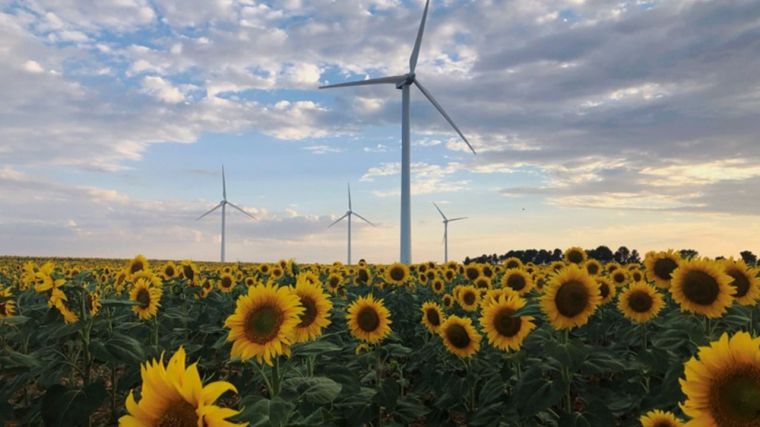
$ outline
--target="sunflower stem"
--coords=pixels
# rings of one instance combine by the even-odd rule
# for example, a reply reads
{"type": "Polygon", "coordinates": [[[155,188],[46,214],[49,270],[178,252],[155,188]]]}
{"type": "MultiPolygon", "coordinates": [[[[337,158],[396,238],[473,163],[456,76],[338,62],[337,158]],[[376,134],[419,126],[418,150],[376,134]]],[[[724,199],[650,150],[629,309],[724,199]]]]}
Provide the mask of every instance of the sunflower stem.
{"type": "Polygon", "coordinates": [[[273,364],[272,369],[272,379],[271,383],[272,387],[272,397],[279,395],[281,386],[280,369],[279,361],[280,357],[276,357],[273,364]]]}
{"type": "Polygon", "coordinates": [[[159,340],[158,335],[159,337],[158,313],[156,313],[156,314],[153,318],[152,338],[154,349],[155,347],[155,354],[158,355],[159,353],[159,340]]]}
{"type": "Polygon", "coordinates": [[[259,373],[264,383],[270,398],[272,398],[274,394],[273,391],[272,385],[269,379],[265,374],[262,367],[255,361],[253,361],[252,364],[256,369],[259,373]]]}
{"type": "MultiPolygon", "coordinates": [[[[379,344],[375,347],[376,359],[376,366],[375,368],[377,393],[381,393],[382,389],[382,368],[383,370],[382,361],[382,357],[380,345],[379,344]]],[[[377,426],[379,427],[383,425],[382,410],[382,406],[378,404],[378,417],[377,426]]]]}

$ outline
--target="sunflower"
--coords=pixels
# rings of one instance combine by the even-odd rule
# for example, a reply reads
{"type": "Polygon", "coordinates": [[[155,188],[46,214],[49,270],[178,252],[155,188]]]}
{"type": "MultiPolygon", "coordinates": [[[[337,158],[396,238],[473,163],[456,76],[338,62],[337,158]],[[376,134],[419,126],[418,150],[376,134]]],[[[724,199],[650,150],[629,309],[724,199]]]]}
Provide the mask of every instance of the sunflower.
{"type": "Polygon", "coordinates": [[[55,307],[60,313],[64,319],[65,323],[69,324],[77,322],[79,320],[79,316],[72,310],[66,305],[65,301],[61,299],[62,300],[57,300],[53,303],[53,307],[55,307]]]}
{"type": "Polygon", "coordinates": [[[681,310],[704,315],[710,318],[721,317],[732,303],[735,290],[731,285],[732,277],[724,273],[718,264],[704,260],[689,260],[681,262],[679,267],[673,272],[670,290],[673,299],[681,306],[681,310]]]}
{"type": "Polygon", "coordinates": [[[410,276],[410,269],[407,265],[400,263],[395,263],[388,266],[385,270],[385,279],[388,283],[396,285],[403,285],[407,281],[410,276]]]}
{"type": "Polygon", "coordinates": [[[196,265],[192,261],[188,260],[181,261],[181,274],[184,279],[188,281],[191,286],[195,286],[199,284],[199,279],[198,269],[196,265]]]}
{"type": "Polygon", "coordinates": [[[365,266],[360,266],[356,271],[354,278],[355,283],[359,285],[365,285],[365,286],[370,284],[372,280],[372,276],[371,272],[369,268],[365,266]]]}
{"type": "Polygon", "coordinates": [[[638,268],[634,269],[630,269],[629,272],[629,278],[632,282],[636,283],[644,281],[645,276],[644,275],[638,268]]]}
{"type": "Polygon", "coordinates": [[[515,294],[510,295],[502,293],[492,300],[483,308],[479,321],[486,333],[489,344],[503,351],[510,349],[515,351],[519,350],[525,337],[535,328],[532,316],[516,316],[515,313],[524,307],[526,303],[524,299],[515,294]]]}
{"type": "Polygon", "coordinates": [[[142,320],[146,320],[151,318],[156,315],[160,306],[160,301],[162,294],[162,287],[153,285],[147,278],[139,278],[133,285],[130,294],[130,300],[137,302],[132,307],[132,311],[142,320]]]}
{"type": "Polygon", "coordinates": [[[615,286],[621,287],[625,285],[628,279],[628,274],[624,269],[618,268],[609,275],[610,279],[615,286]]]}
{"type": "Polygon", "coordinates": [[[146,258],[142,254],[138,254],[135,258],[130,261],[128,267],[127,271],[129,275],[142,271],[149,271],[149,264],[146,258]]]}
{"type": "Polygon", "coordinates": [[[101,309],[100,293],[97,291],[93,292],[87,292],[85,295],[85,304],[87,312],[92,316],[96,316],[99,311],[100,307],[101,309]]]}
{"type": "Polygon", "coordinates": [[[684,366],[685,378],[680,380],[681,388],[687,400],[680,406],[683,412],[691,418],[693,425],[705,426],[752,427],[760,425],[760,338],[753,338],[746,332],[739,332],[730,337],[725,332],[719,340],[699,349],[698,357],[692,357],[684,366]]]}
{"type": "Polygon", "coordinates": [[[339,273],[331,273],[328,277],[325,283],[326,287],[332,294],[336,294],[341,287],[343,286],[344,280],[343,276],[339,273]]]}
{"type": "Polygon", "coordinates": [[[476,287],[469,285],[464,286],[457,286],[458,291],[456,291],[457,301],[460,306],[466,311],[475,311],[479,305],[481,298],[481,294],[476,287]]]}
{"type": "Polygon", "coordinates": [[[4,301],[0,301],[0,319],[11,317],[15,315],[15,303],[13,299],[8,299],[4,301]]]}
{"type": "Polygon", "coordinates": [[[268,264],[261,264],[258,269],[258,270],[261,275],[265,275],[265,276],[270,274],[270,265],[268,264]]]}
{"type": "Polygon", "coordinates": [[[464,268],[464,276],[473,283],[481,274],[481,266],[475,263],[469,263],[464,268]]]}
{"type": "Polygon", "coordinates": [[[455,315],[451,315],[440,325],[438,333],[449,352],[459,357],[469,357],[475,354],[479,350],[482,337],[480,335],[473,326],[470,318],[461,318],[455,315]]]}
{"type": "Polygon", "coordinates": [[[227,273],[223,273],[217,285],[220,291],[224,293],[231,293],[235,286],[235,280],[231,274],[227,273]]]}
{"type": "Polygon", "coordinates": [[[437,333],[441,324],[445,319],[445,315],[440,305],[432,301],[424,302],[421,308],[422,314],[422,324],[432,333],[437,333]]]}
{"type": "Polygon", "coordinates": [[[670,286],[673,272],[677,269],[682,261],[681,257],[671,249],[666,252],[655,252],[651,251],[646,254],[644,263],[649,279],[654,281],[658,287],[668,288],[670,286]]]}
{"type": "Polygon", "coordinates": [[[440,278],[437,278],[432,281],[431,286],[433,290],[436,294],[440,294],[445,291],[445,285],[444,281],[440,278]]]}
{"type": "Polygon", "coordinates": [[[653,410],[640,417],[640,422],[643,427],[682,427],[684,424],[672,413],[659,410],[653,410]]]}
{"type": "Polygon", "coordinates": [[[173,279],[179,275],[179,271],[173,261],[168,261],[163,267],[161,272],[163,279],[167,281],[173,279]]]}
{"type": "Polygon", "coordinates": [[[357,298],[347,309],[347,317],[349,330],[353,336],[362,341],[372,344],[376,344],[385,338],[391,331],[390,326],[391,322],[390,317],[390,313],[383,303],[382,299],[376,299],[371,295],[357,298]]]}
{"type": "Polygon", "coordinates": [[[640,282],[632,284],[620,294],[617,307],[626,318],[639,323],[647,322],[657,316],[664,306],[663,296],[657,291],[655,287],[646,283],[640,282]]]}
{"type": "Polygon", "coordinates": [[[225,320],[225,327],[230,329],[227,340],[232,342],[231,356],[245,361],[255,357],[260,364],[265,363],[272,366],[272,358],[290,353],[289,345],[294,341],[295,329],[300,322],[300,317],[304,310],[297,295],[288,287],[275,287],[271,282],[267,284],[259,284],[249,288],[247,295],[242,295],[237,299],[235,312],[225,320]]]}
{"type": "Polygon", "coordinates": [[[186,354],[181,346],[165,366],[163,360],[163,353],[160,361],[147,362],[141,366],[142,389],[140,402],[136,402],[131,390],[126,402],[127,415],[122,416],[119,420],[119,425],[123,427],[164,426],[216,426],[241,427],[247,424],[235,424],[225,420],[240,412],[230,409],[217,406],[213,404],[220,396],[228,391],[237,392],[236,388],[228,382],[220,381],[203,386],[196,363],[186,367],[186,354]]]}
{"type": "Polygon", "coordinates": [[[541,299],[541,309],[556,329],[564,329],[584,325],[594,312],[601,301],[600,291],[595,281],[587,272],[576,265],[570,265],[554,276],[548,284],[541,299]]]}
{"type": "Polygon", "coordinates": [[[486,277],[490,279],[493,278],[494,274],[495,274],[494,270],[492,266],[488,264],[485,264],[481,266],[481,275],[486,277]]]}
{"type": "Polygon", "coordinates": [[[584,267],[589,274],[593,276],[594,276],[600,273],[602,269],[602,266],[600,262],[594,259],[589,259],[584,263],[584,267]]]}
{"type": "Polygon", "coordinates": [[[600,304],[605,304],[613,300],[617,292],[617,287],[611,284],[609,280],[601,277],[597,277],[596,281],[599,287],[600,292],[601,300],[600,304]]]}
{"type": "Polygon", "coordinates": [[[502,263],[503,266],[507,269],[512,269],[523,268],[523,264],[521,260],[519,258],[513,257],[507,257],[502,263]]]}
{"type": "Polygon", "coordinates": [[[474,282],[474,286],[479,289],[483,289],[487,290],[492,288],[491,278],[484,276],[479,276],[474,282]]]}
{"type": "Polygon", "coordinates": [[[731,284],[735,290],[734,297],[738,304],[749,306],[755,306],[760,298],[760,282],[744,261],[740,260],[736,261],[732,259],[724,261],[724,270],[733,280],[731,284]]]}
{"type": "Polygon", "coordinates": [[[270,274],[271,278],[275,280],[275,281],[280,279],[284,277],[285,273],[285,269],[280,265],[279,264],[275,264],[271,269],[270,274]]]}
{"type": "Polygon", "coordinates": [[[530,275],[525,271],[521,269],[507,269],[502,277],[501,283],[503,288],[509,288],[517,292],[521,295],[524,295],[534,288],[534,283],[531,275],[530,275]]]}
{"type": "Polygon", "coordinates": [[[445,307],[450,309],[453,307],[455,299],[452,295],[448,294],[445,294],[442,298],[442,302],[445,307]]]}
{"type": "Polygon", "coordinates": [[[572,247],[565,250],[563,257],[564,261],[571,264],[583,265],[587,258],[587,254],[582,248],[578,247],[572,247]]]}
{"type": "Polygon", "coordinates": [[[298,297],[304,309],[303,313],[299,317],[300,321],[295,329],[295,342],[304,342],[313,340],[322,335],[323,329],[330,325],[330,312],[332,308],[332,303],[319,284],[310,282],[305,278],[300,275],[295,288],[295,293],[298,297]]]}

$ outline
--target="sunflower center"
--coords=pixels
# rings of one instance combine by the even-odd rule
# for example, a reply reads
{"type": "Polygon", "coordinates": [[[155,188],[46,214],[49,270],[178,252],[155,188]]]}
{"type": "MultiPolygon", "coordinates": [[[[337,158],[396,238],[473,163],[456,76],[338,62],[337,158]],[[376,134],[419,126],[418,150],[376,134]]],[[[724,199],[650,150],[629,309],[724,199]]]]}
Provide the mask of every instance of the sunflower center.
{"type": "Polygon", "coordinates": [[[475,268],[468,268],[466,271],[466,275],[468,279],[473,280],[477,279],[479,275],[479,271],[475,268]]]}
{"type": "Polygon", "coordinates": [[[654,427],[674,427],[674,425],[668,421],[659,421],[658,423],[653,426],[654,427]]]}
{"type": "Polygon", "coordinates": [[[368,332],[373,332],[378,328],[380,324],[380,320],[379,316],[375,310],[371,307],[366,307],[361,309],[357,315],[357,324],[363,331],[368,332]]]}
{"type": "Polygon", "coordinates": [[[499,334],[506,337],[513,337],[520,331],[522,322],[520,318],[513,316],[514,312],[513,310],[506,308],[499,311],[494,317],[493,325],[499,334]]]}
{"type": "Polygon", "coordinates": [[[133,263],[130,269],[130,274],[136,273],[137,272],[143,270],[144,266],[143,266],[142,262],[138,261],[133,263]]]}
{"type": "Polygon", "coordinates": [[[471,305],[475,303],[476,298],[474,293],[467,291],[463,296],[463,301],[464,301],[466,305],[471,305]]]}
{"type": "Polygon", "coordinates": [[[460,349],[467,348],[471,341],[471,339],[466,329],[461,325],[457,324],[453,324],[448,327],[446,331],[446,335],[450,343],[455,347],[460,349]]]}
{"type": "Polygon", "coordinates": [[[613,277],[616,283],[619,284],[623,283],[625,280],[625,275],[621,273],[617,273],[613,275],[613,277]]]}
{"type": "Polygon", "coordinates": [[[7,316],[8,312],[7,314],[6,307],[6,303],[4,302],[2,303],[0,303],[0,316],[7,316]]]}
{"type": "Polygon", "coordinates": [[[647,293],[642,291],[637,291],[630,294],[628,300],[628,304],[631,309],[639,313],[644,313],[648,312],[651,308],[653,304],[653,300],[651,296],[647,293]]]}
{"type": "Polygon", "coordinates": [[[248,316],[245,323],[245,335],[251,341],[260,344],[264,344],[270,341],[279,334],[280,327],[284,320],[283,311],[272,305],[265,305],[251,311],[248,316]]]}
{"type": "Polygon", "coordinates": [[[439,281],[435,281],[437,282],[433,282],[433,287],[436,292],[440,291],[442,289],[443,285],[443,283],[439,281]]]}
{"type": "Polygon", "coordinates": [[[572,251],[568,253],[568,259],[571,263],[580,264],[583,260],[583,255],[578,251],[572,251]]]}
{"type": "Polygon", "coordinates": [[[316,302],[310,297],[306,296],[302,296],[300,299],[301,303],[305,310],[300,316],[301,321],[298,326],[300,328],[304,328],[309,326],[313,323],[317,316],[317,311],[316,302]]]}
{"type": "Polygon", "coordinates": [[[670,280],[672,272],[678,267],[677,263],[673,260],[669,258],[662,258],[655,261],[653,270],[656,276],[666,280],[670,280]]]}
{"type": "Polygon", "coordinates": [[[738,369],[715,384],[711,388],[710,405],[715,418],[719,425],[734,426],[757,426],[760,422],[760,370],[752,367],[738,369]]]}
{"type": "Polygon", "coordinates": [[[573,317],[583,312],[587,307],[589,300],[589,296],[584,284],[576,280],[571,280],[561,285],[558,290],[555,297],[555,302],[558,312],[566,317],[573,317]]]}
{"type": "Polygon", "coordinates": [[[225,288],[230,288],[232,285],[232,279],[229,277],[226,277],[222,278],[222,286],[225,288]]]}
{"type": "Polygon", "coordinates": [[[364,269],[360,269],[358,272],[357,277],[357,281],[361,283],[365,283],[369,280],[369,276],[367,271],[364,269]]]}
{"type": "Polygon", "coordinates": [[[183,267],[183,273],[186,279],[191,280],[194,278],[194,272],[191,266],[188,265],[183,267]]]}
{"type": "Polygon", "coordinates": [[[718,298],[720,291],[717,281],[709,274],[705,272],[697,270],[693,270],[688,272],[684,279],[683,288],[684,295],[691,301],[697,304],[704,305],[710,305],[718,298]]]}
{"type": "Polygon", "coordinates": [[[507,283],[508,287],[512,288],[513,290],[518,291],[522,290],[526,285],[525,279],[522,275],[518,274],[513,274],[508,277],[507,283]]]}
{"type": "Polygon", "coordinates": [[[507,268],[517,268],[519,265],[517,261],[511,260],[506,265],[507,268]]]}
{"type": "Polygon", "coordinates": [[[400,267],[393,267],[390,271],[390,277],[395,281],[400,281],[404,279],[405,273],[404,269],[400,267]]]}
{"type": "Polygon", "coordinates": [[[732,284],[736,289],[735,297],[740,298],[746,295],[750,289],[750,285],[749,281],[745,275],[741,271],[737,270],[732,270],[727,273],[734,279],[732,284]]]}
{"type": "Polygon", "coordinates": [[[332,288],[336,288],[339,284],[339,280],[338,278],[333,276],[329,280],[329,284],[332,288]]]}
{"type": "Polygon", "coordinates": [[[198,425],[198,419],[195,407],[184,399],[171,404],[157,421],[156,424],[157,427],[194,427],[198,425]]]}
{"type": "Polygon", "coordinates": [[[172,267],[167,267],[165,271],[166,275],[170,277],[173,276],[174,276],[175,272],[174,268],[172,267]]]}
{"type": "Polygon", "coordinates": [[[595,275],[599,272],[599,268],[598,264],[594,263],[591,263],[587,265],[587,270],[590,274],[595,275]]]}
{"type": "Polygon", "coordinates": [[[435,326],[441,325],[440,324],[440,317],[438,311],[434,309],[431,308],[426,311],[426,316],[429,323],[435,326]]]}
{"type": "Polygon", "coordinates": [[[146,308],[150,305],[150,301],[151,299],[149,291],[145,288],[141,288],[137,293],[135,298],[141,308],[145,309],[146,308]]]}
{"type": "Polygon", "coordinates": [[[603,282],[599,283],[600,294],[602,298],[602,299],[606,299],[610,293],[610,291],[609,287],[606,282],[603,282]]]}

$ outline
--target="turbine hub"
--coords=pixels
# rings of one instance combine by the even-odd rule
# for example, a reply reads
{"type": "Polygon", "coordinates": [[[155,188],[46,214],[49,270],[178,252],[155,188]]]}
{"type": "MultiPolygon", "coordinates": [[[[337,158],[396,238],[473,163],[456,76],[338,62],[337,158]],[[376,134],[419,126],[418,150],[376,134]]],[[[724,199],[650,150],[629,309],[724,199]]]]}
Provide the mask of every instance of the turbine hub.
{"type": "Polygon", "coordinates": [[[410,73],[406,75],[404,80],[400,81],[396,84],[396,89],[401,89],[405,86],[410,86],[414,83],[416,75],[415,73],[410,73]]]}

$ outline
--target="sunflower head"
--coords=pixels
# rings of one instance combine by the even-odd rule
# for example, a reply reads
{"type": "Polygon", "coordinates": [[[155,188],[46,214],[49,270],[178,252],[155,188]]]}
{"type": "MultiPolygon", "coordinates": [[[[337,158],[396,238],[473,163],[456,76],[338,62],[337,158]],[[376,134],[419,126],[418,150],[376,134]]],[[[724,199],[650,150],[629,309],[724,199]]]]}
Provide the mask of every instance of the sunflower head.
{"type": "Polygon", "coordinates": [[[224,293],[231,293],[235,286],[235,280],[233,276],[229,273],[223,273],[220,278],[218,282],[218,286],[220,291],[224,293]]]}
{"type": "Polygon", "coordinates": [[[442,298],[442,302],[445,307],[450,309],[453,308],[455,299],[451,294],[445,294],[442,298]]]}
{"type": "Polygon", "coordinates": [[[672,297],[681,307],[682,311],[691,312],[704,315],[711,318],[716,318],[722,316],[728,307],[732,305],[735,290],[730,284],[732,280],[731,276],[727,275],[720,264],[705,260],[682,261],[677,269],[673,272],[670,290],[672,297]]]}
{"type": "Polygon", "coordinates": [[[572,247],[565,250],[563,258],[565,262],[570,264],[583,265],[587,258],[586,251],[579,247],[572,247]]]}
{"type": "Polygon", "coordinates": [[[445,290],[445,285],[444,281],[440,278],[436,278],[431,282],[431,286],[433,290],[436,294],[440,294],[444,292],[445,290]]]}
{"type": "Polygon", "coordinates": [[[610,273],[609,277],[612,283],[619,287],[621,287],[625,285],[628,279],[627,271],[621,268],[618,268],[611,273],[610,273]]]}
{"type": "Polygon", "coordinates": [[[541,309],[556,329],[564,329],[584,325],[597,308],[601,301],[600,291],[596,282],[585,270],[573,264],[564,269],[553,277],[545,289],[544,294],[541,298],[541,309]]]}
{"type": "Polygon", "coordinates": [[[376,344],[385,338],[390,332],[390,313],[384,305],[382,299],[376,299],[371,295],[357,298],[347,309],[347,317],[349,330],[355,338],[370,344],[376,344]]]}
{"type": "Polygon", "coordinates": [[[598,283],[601,299],[601,304],[605,304],[613,300],[617,292],[617,287],[612,284],[607,278],[597,277],[596,279],[597,285],[598,283]]]}
{"type": "Polygon", "coordinates": [[[501,350],[519,350],[525,337],[535,328],[532,316],[517,316],[516,313],[526,305],[525,300],[515,293],[503,293],[488,301],[490,302],[483,307],[480,319],[480,324],[486,332],[489,344],[501,350]]]}
{"type": "Polygon", "coordinates": [[[481,274],[481,268],[479,264],[473,263],[469,263],[464,268],[464,275],[469,281],[474,282],[481,274]]]}
{"type": "Polygon", "coordinates": [[[662,296],[653,285],[641,282],[632,284],[620,294],[618,302],[618,308],[626,318],[639,323],[647,322],[657,316],[664,306],[664,301],[662,296]]]}
{"type": "Polygon", "coordinates": [[[332,308],[332,303],[319,284],[309,282],[299,276],[295,289],[295,293],[299,298],[301,305],[304,309],[303,313],[299,317],[300,321],[296,327],[295,332],[295,342],[304,342],[315,339],[322,335],[323,329],[330,325],[330,312],[332,308]]]}
{"type": "Polygon", "coordinates": [[[529,292],[534,286],[532,276],[523,269],[509,269],[504,272],[501,283],[503,288],[508,288],[513,290],[521,295],[524,295],[529,292]]]}
{"type": "Polygon", "coordinates": [[[385,271],[385,278],[388,283],[393,284],[399,286],[404,285],[410,277],[410,267],[404,264],[400,263],[395,263],[388,266],[385,271]]]}
{"type": "Polygon", "coordinates": [[[513,257],[507,257],[502,263],[503,266],[507,269],[516,269],[523,268],[523,264],[521,260],[519,258],[513,257]]]}
{"type": "Polygon", "coordinates": [[[640,422],[643,427],[682,427],[684,424],[672,413],[659,410],[653,410],[640,417],[640,422]]]}
{"type": "Polygon", "coordinates": [[[129,275],[131,275],[141,271],[149,271],[149,264],[146,258],[142,254],[138,254],[135,258],[131,260],[128,266],[127,270],[129,275]]]}
{"type": "Polygon", "coordinates": [[[646,254],[644,263],[646,268],[646,273],[649,279],[655,282],[658,287],[668,288],[670,286],[673,272],[677,269],[682,261],[680,255],[672,250],[664,252],[657,252],[651,251],[646,254]]]}
{"type": "Polygon", "coordinates": [[[482,337],[473,327],[471,319],[458,317],[459,316],[451,315],[441,325],[438,333],[449,352],[459,357],[465,358],[473,356],[479,350],[482,337]]]}
{"type": "Polygon", "coordinates": [[[441,323],[445,320],[445,316],[443,310],[437,303],[430,301],[423,303],[421,308],[422,314],[422,324],[432,333],[437,333],[441,323]]]}
{"type": "Polygon", "coordinates": [[[466,311],[475,311],[479,305],[481,298],[481,294],[476,287],[469,285],[464,286],[458,286],[457,299],[460,306],[466,311]]]}
{"type": "Polygon", "coordinates": [[[165,280],[170,280],[174,278],[179,274],[178,270],[176,266],[173,261],[168,261],[162,268],[161,272],[164,279],[165,280]]]}
{"type": "Polygon", "coordinates": [[[584,263],[584,267],[589,274],[593,276],[595,276],[599,274],[602,270],[602,266],[600,262],[594,259],[589,259],[584,263]]]}
{"type": "Polygon", "coordinates": [[[755,272],[751,270],[743,260],[737,260],[729,259],[723,261],[724,270],[732,279],[731,284],[735,291],[733,295],[738,304],[749,306],[755,306],[760,298],[760,281],[756,276],[755,272]]]}

